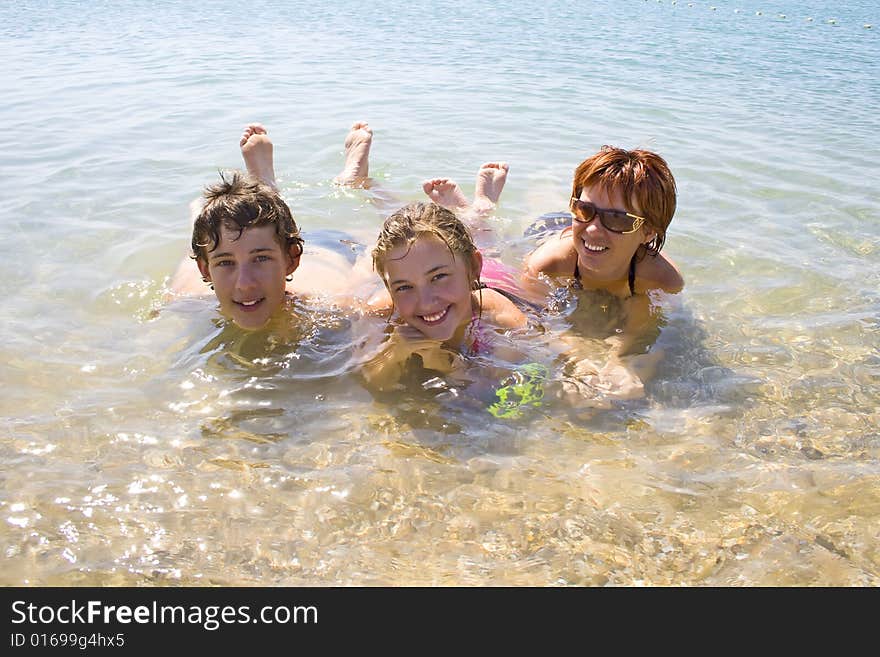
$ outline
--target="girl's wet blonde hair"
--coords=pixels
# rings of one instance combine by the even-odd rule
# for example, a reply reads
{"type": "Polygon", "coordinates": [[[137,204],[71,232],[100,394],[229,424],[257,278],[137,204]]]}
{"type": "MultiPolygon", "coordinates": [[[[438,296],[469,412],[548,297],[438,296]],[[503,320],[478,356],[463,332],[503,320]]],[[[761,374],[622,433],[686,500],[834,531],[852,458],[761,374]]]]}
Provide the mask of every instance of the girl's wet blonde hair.
{"type": "Polygon", "coordinates": [[[373,267],[388,287],[386,264],[390,257],[391,251],[402,246],[412,247],[418,238],[425,236],[433,236],[446,244],[453,256],[460,255],[464,257],[466,266],[475,286],[479,285],[473,267],[473,257],[477,250],[470,232],[452,211],[433,203],[415,202],[404,206],[391,215],[385,220],[372,253],[373,267]]]}

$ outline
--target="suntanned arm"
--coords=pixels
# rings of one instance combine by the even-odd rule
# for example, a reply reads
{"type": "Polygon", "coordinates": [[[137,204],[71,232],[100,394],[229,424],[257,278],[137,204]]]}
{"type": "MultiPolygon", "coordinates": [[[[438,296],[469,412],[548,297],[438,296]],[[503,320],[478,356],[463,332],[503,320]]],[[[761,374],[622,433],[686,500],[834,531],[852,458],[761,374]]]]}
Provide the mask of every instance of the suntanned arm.
{"type": "Polygon", "coordinates": [[[659,331],[657,313],[648,295],[638,294],[623,300],[623,306],[625,315],[622,328],[620,332],[606,339],[605,342],[612,346],[612,356],[623,357],[644,352],[655,341],[659,331]]]}
{"type": "MultiPolygon", "coordinates": [[[[595,340],[591,340],[569,332],[559,339],[569,347],[564,356],[571,376],[569,389],[577,395],[594,400],[598,396],[607,399],[632,399],[644,396],[646,383],[653,378],[657,367],[663,356],[662,350],[649,349],[656,339],[659,332],[659,322],[657,310],[648,294],[637,294],[623,300],[622,330],[604,340],[608,350],[595,340]]],[[[653,285],[652,290],[660,289],[653,285]]]]}
{"type": "Polygon", "coordinates": [[[546,274],[552,276],[572,276],[577,260],[577,256],[571,241],[571,232],[569,227],[550,237],[527,256],[524,265],[525,272],[530,275],[546,274]]]}
{"type": "Polygon", "coordinates": [[[574,272],[577,256],[571,243],[570,231],[566,229],[553,235],[537,248],[526,256],[520,277],[519,284],[527,298],[541,302],[546,302],[548,296],[552,291],[552,285],[547,282],[546,277],[571,277],[574,272]]]}
{"type": "Polygon", "coordinates": [[[404,370],[406,359],[392,361],[386,361],[381,358],[385,354],[380,354],[373,359],[362,364],[360,371],[367,385],[375,390],[384,391],[392,390],[397,387],[404,370]]]}
{"type": "Polygon", "coordinates": [[[361,373],[369,386],[382,391],[392,390],[398,388],[408,361],[415,353],[421,358],[423,367],[448,376],[461,368],[461,360],[460,356],[444,348],[440,342],[427,340],[412,342],[393,334],[382,350],[371,359],[362,364],[361,373]]]}
{"type": "Polygon", "coordinates": [[[621,332],[603,340],[610,347],[607,352],[592,341],[570,333],[565,334],[561,339],[570,349],[563,355],[569,363],[567,368],[571,373],[573,386],[585,397],[594,398],[597,393],[609,399],[632,399],[644,396],[644,387],[654,376],[657,368],[664,356],[663,349],[651,348],[658,335],[660,327],[657,309],[649,295],[638,294],[623,301],[625,316],[621,332]]]}
{"type": "Polygon", "coordinates": [[[399,341],[392,336],[387,336],[384,330],[381,330],[375,320],[370,318],[365,318],[360,323],[361,327],[366,326],[366,334],[354,350],[353,359],[359,366],[361,375],[369,387],[379,390],[387,390],[395,388],[401,377],[408,359],[412,351],[399,349],[399,341]]]}
{"type": "Polygon", "coordinates": [[[355,350],[354,359],[359,365],[361,374],[368,385],[372,388],[383,391],[396,389],[411,356],[418,354],[425,368],[433,370],[445,375],[452,373],[460,367],[460,357],[442,346],[441,342],[427,338],[417,330],[406,325],[396,326],[391,334],[387,336],[387,325],[379,325],[375,317],[365,317],[365,335],[355,350]]]}

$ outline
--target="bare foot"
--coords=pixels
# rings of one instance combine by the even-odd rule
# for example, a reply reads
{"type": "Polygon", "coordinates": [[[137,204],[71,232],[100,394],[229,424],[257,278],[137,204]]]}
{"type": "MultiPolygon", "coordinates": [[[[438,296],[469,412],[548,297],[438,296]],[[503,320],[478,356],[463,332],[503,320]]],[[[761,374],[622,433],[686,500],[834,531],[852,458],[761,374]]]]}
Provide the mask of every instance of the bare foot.
{"type": "Polygon", "coordinates": [[[437,178],[428,180],[423,183],[423,189],[427,196],[435,203],[455,212],[460,212],[470,209],[470,204],[458,184],[451,180],[444,178],[437,178]]]}
{"type": "Polygon", "coordinates": [[[240,144],[242,154],[248,173],[277,190],[277,184],[275,178],[273,159],[273,145],[264,126],[258,123],[247,125],[241,137],[240,144]]]}
{"type": "Polygon", "coordinates": [[[367,123],[358,121],[353,124],[345,140],[346,159],[343,169],[333,181],[340,185],[356,187],[366,187],[368,182],[369,156],[373,134],[372,130],[367,123]]]}
{"type": "Polygon", "coordinates": [[[476,211],[492,211],[495,207],[505,184],[508,173],[509,165],[505,162],[489,162],[482,165],[477,172],[473,206],[476,211]]]}

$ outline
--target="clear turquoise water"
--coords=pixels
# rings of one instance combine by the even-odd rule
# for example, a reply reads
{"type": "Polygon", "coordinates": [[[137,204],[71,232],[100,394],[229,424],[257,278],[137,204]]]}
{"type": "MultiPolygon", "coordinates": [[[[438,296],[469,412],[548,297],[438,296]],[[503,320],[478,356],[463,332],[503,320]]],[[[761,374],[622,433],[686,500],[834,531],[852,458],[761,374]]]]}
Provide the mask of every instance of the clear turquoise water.
{"type": "Polygon", "coordinates": [[[880,197],[879,193],[880,13],[875,3],[715,2],[626,2],[578,3],[468,3],[270,3],[23,2],[0,8],[2,209],[0,368],[5,386],[0,403],[0,541],[6,561],[2,584],[189,584],[872,585],[880,584],[880,390],[880,197]],[[375,233],[379,219],[366,191],[341,192],[329,183],[341,165],[343,134],[354,119],[367,119],[375,130],[372,174],[406,200],[419,198],[422,179],[448,174],[468,191],[479,163],[507,159],[512,169],[499,211],[514,256],[517,234],[538,214],[564,206],[573,167],[603,143],[650,147],[667,157],[681,193],[666,247],[688,282],[659,339],[670,355],[644,401],[605,412],[580,414],[552,406],[519,422],[492,421],[468,403],[418,390],[395,401],[373,399],[342,368],[341,317],[326,311],[294,350],[246,343],[215,328],[212,304],[192,300],[151,316],[164,282],[186,250],[187,205],[221,168],[239,166],[238,135],[245,122],[262,120],[275,140],[281,186],[305,229],[375,233]]]}

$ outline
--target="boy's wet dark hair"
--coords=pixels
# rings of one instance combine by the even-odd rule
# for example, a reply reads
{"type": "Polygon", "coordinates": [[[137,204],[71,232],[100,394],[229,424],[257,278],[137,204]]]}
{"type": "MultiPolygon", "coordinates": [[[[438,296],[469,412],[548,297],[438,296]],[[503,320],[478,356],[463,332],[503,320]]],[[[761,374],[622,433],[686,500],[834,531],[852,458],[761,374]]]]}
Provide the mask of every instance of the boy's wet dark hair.
{"type": "Polygon", "coordinates": [[[240,235],[245,229],[272,224],[275,228],[275,237],[284,252],[292,245],[297,245],[299,256],[302,252],[304,242],[288,205],[273,188],[243,173],[236,171],[229,174],[220,173],[221,182],[206,187],[203,193],[203,206],[194,223],[191,244],[193,259],[207,261],[209,253],[218,247],[223,227],[240,235]]]}

